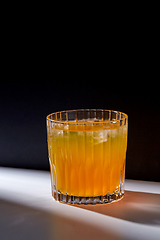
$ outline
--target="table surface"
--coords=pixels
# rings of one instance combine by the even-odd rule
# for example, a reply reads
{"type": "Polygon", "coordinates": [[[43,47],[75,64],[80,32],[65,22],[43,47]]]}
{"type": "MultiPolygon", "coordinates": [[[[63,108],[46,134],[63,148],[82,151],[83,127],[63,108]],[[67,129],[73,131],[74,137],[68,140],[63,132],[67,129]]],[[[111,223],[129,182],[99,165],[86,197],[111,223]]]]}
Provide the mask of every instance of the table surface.
{"type": "Polygon", "coordinates": [[[160,240],[160,183],[128,180],[125,183],[125,196],[121,201],[107,205],[73,206],[64,204],[57,202],[52,198],[51,193],[50,175],[49,172],[43,171],[16,169],[0,167],[0,240],[31,240],[36,239],[41,240],[49,240],[74,239],[78,240],[83,239],[101,240],[105,239],[114,240],[120,239],[121,240],[139,240],[143,239],[148,240],[160,240]]]}

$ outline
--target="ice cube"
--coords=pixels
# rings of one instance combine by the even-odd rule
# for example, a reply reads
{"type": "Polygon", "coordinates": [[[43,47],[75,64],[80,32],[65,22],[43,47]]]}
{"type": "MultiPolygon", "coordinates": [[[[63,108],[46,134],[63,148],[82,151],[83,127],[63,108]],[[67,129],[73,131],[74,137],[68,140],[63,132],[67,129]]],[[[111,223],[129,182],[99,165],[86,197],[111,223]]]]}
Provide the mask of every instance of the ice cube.
{"type": "Polygon", "coordinates": [[[56,130],[57,135],[58,137],[62,137],[63,135],[63,130],[56,130]]]}
{"type": "Polygon", "coordinates": [[[111,132],[112,139],[113,138],[115,138],[118,133],[119,129],[114,129],[110,130],[111,132]]]}
{"type": "Polygon", "coordinates": [[[69,128],[69,124],[64,124],[64,130],[68,130],[69,128]]]}
{"type": "Polygon", "coordinates": [[[97,144],[104,142],[106,142],[108,137],[108,130],[104,130],[102,131],[98,131],[94,132],[94,138],[93,136],[94,140],[94,143],[97,144]]]}

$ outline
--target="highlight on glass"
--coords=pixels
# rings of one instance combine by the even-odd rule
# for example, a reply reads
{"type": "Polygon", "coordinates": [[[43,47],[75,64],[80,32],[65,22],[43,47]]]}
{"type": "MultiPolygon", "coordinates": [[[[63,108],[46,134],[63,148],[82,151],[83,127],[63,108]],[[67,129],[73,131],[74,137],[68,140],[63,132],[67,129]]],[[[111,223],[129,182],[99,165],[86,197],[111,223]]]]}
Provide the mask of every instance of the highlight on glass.
{"type": "Polygon", "coordinates": [[[97,204],[110,203],[121,199],[124,195],[125,167],[126,158],[127,140],[128,116],[124,113],[118,111],[97,109],[80,109],[78,110],[72,110],[56,112],[48,115],[46,119],[47,123],[48,151],[50,165],[52,194],[54,199],[60,202],[74,204],[97,204]]]}

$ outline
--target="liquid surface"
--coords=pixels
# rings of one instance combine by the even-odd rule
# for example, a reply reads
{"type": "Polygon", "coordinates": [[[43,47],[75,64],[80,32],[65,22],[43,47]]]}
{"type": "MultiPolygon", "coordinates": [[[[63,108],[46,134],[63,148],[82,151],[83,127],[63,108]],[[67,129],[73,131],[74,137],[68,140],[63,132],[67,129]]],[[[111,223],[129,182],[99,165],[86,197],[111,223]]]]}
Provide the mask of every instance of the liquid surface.
{"type": "Polygon", "coordinates": [[[121,184],[122,186],[125,172],[125,162],[127,142],[127,126],[117,127],[115,126],[111,128],[109,126],[105,129],[98,126],[88,126],[84,128],[84,125],[74,125],[63,127],[57,125],[48,129],[48,141],[49,155],[51,171],[52,183],[55,187],[56,191],[66,194],[76,196],[97,196],[111,194],[115,191],[119,190],[121,184]]]}

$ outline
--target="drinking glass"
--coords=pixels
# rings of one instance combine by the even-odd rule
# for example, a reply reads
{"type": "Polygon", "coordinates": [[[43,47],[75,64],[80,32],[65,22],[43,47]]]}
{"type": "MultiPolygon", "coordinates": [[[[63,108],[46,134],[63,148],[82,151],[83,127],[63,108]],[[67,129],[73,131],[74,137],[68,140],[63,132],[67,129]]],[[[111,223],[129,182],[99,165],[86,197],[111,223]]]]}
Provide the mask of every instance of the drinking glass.
{"type": "Polygon", "coordinates": [[[98,109],[80,109],[76,110],[71,110],[56,112],[48,115],[46,119],[47,123],[48,153],[49,157],[51,178],[52,194],[55,200],[65,203],[76,204],[99,204],[110,203],[121,199],[124,195],[125,164],[127,144],[127,139],[128,117],[125,113],[118,111],[98,109]]]}

